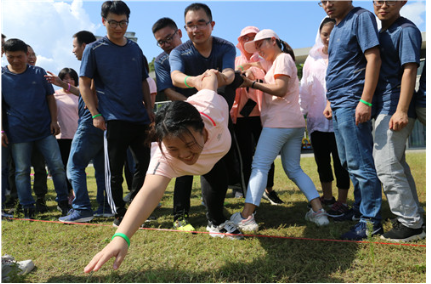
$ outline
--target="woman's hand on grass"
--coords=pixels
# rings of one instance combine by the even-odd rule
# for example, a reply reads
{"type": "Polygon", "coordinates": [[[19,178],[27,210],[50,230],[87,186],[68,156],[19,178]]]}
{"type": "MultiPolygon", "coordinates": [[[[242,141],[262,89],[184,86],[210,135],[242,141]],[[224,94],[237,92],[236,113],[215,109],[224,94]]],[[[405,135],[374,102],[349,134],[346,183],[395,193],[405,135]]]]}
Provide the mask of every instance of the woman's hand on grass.
{"type": "Polygon", "coordinates": [[[101,251],[95,255],[88,265],[84,268],[84,272],[87,273],[94,271],[98,271],[107,261],[113,257],[116,257],[113,265],[113,269],[116,270],[119,268],[127,253],[128,249],[128,245],[126,241],[122,238],[116,237],[101,251]]]}

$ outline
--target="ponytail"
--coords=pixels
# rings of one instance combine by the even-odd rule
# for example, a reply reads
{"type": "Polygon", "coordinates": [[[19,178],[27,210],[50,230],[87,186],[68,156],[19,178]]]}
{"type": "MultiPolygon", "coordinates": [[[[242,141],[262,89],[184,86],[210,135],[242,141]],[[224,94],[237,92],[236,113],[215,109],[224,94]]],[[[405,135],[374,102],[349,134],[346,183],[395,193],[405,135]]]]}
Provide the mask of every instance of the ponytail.
{"type": "Polygon", "coordinates": [[[290,45],[284,41],[280,39],[276,39],[276,42],[278,46],[281,50],[281,51],[290,55],[295,62],[295,57],[294,52],[290,45]]]}

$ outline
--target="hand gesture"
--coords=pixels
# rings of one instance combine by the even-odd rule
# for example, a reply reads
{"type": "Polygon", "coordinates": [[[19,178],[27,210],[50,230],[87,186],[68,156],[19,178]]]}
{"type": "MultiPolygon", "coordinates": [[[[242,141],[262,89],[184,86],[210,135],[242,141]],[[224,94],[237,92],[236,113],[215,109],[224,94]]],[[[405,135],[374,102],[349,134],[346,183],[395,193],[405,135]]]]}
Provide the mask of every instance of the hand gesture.
{"type": "Polygon", "coordinates": [[[332,118],[332,109],[329,102],[328,102],[323,112],[323,116],[324,115],[326,119],[331,120],[332,118]]]}
{"type": "Polygon", "coordinates": [[[60,127],[56,121],[55,122],[51,122],[50,128],[51,130],[51,132],[54,136],[60,134],[61,130],[60,131],[60,127]]]}
{"type": "Polygon", "coordinates": [[[95,127],[100,129],[104,131],[107,129],[106,126],[105,120],[104,120],[103,116],[99,116],[94,118],[93,119],[93,124],[95,127]]]}
{"type": "Polygon", "coordinates": [[[7,147],[7,146],[9,143],[8,138],[6,132],[2,131],[1,135],[1,139],[2,145],[3,147],[7,147]]]}
{"type": "Polygon", "coordinates": [[[359,102],[356,108],[355,117],[355,124],[358,125],[361,123],[363,123],[369,121],[371,118],[371,107],[361,102],[359,102]]]}
{"type": "Polygon", "coordinates": [[[97,271],[111,258],[116,257],[113,265],[113,270],[117,270],[126,256],[128,249],[128,245],[126,241],[122,238],[116,237],[101,251],[95,255],[88,265],[84,269],[84,273],[88,273],[92,271],[97,271]]]}
{"type": "Polygon", "coordinates": [[[44,76],[48,82],[56,86],[61,87],[62,87],[61,84],[62,82],[59,77],[52,73],[53,72],[48,71],[46,72],[50,75],[44,75],[44,76]]]}
{"type": "Polygon", "coordinates": [[[396,111],[392,117],[391,118],[389,124],[389,129],[393,130],[394,131],[399,131],[403,129],[408,123],[408,117],[407,113],[399,111],[396,111]]]}

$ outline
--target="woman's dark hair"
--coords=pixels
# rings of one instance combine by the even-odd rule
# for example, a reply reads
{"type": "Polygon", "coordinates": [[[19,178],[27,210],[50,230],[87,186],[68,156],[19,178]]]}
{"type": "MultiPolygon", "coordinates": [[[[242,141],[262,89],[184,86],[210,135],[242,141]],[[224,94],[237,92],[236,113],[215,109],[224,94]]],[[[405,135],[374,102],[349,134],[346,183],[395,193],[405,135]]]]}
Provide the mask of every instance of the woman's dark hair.
{"type": "Polygon", "coordinates": [[[336,22],[336,20],[328,17],[326,17],[322,22],[320,25],[319,29],[319,33],[322,30],[323,26],[327,24],[327,23],[331,23],[335,24],[336,22]]]}
{"type": "Polygon", "coordinates": [[[62,81],[67,74],[73,79],[74,79],[76,85],[74,86],[78,86],[79,82],[78,76],[76,71],[74,69],[70,68],[64,68],[59,72],[58,76],[62,81]]]}
{"type": "Polygon", "coordinates": [[[151,132],[152,141],[157,141],[160,146],[163,139],[168,136],[178,137],[181,138],[186,133],[193,136],[189,129],[189,126],[196,131],[202,132],[204,128],[204,124],[200,114],[194,106],[184,101],[173,101],[162,106],[156,113],[154,126],[151,132]]]}
{"type": "Polygon", "coordinates": [[[276,39],[277,46],[281,49],[281,51],[290,55],[295,62],[295,57],[294,52],[290,45],[284,41],[280,39],[276,39]]]}
{"type": "Polygon", "coordinates": [[[110,12],[111,13],[118,15],[126,15],[127,19],[129,19],[130,14],[130,10],[126,3],[122,1],[118,0],[113,0],[115,1],[107,1],[102,4],[101,11],[101,16],[106,19],[106,18],[110,12]]]}

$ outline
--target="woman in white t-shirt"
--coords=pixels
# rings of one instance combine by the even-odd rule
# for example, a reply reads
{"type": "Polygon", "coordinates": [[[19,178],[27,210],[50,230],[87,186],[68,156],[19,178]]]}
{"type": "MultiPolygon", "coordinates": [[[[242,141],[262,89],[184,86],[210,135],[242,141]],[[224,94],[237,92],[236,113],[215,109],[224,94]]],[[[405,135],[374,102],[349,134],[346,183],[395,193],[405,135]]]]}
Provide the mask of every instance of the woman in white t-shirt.
{"type": "Polygon", "coordinates": [[[253,214],[261,199],[267,183],[268,174],[271,164],[280,152],[283,167],[287,175],[299,188],[306,196],[312,208],[306,213],[305,218],[319,225],[327,225],[329,221],[319,199],[319,195],[312,181],[302,170],[300,164],[300,159],[302,139],[305,129],[305,122],[299,106],[299,84],[293,51],[287,43],[281,40],[273,30],[265,29],[257,33],[253,41],[247,42],[244,46],[246,51],[250,53],[258,52],[266,60],[273,64],[266,74],[264,80],[265,84],[245,78],[243,86],[259,90],[263,92],[261,115],[263,127],[252,163],[252,172],[248,186],[244,209],[232,215],[231,220],[244,231],[257,231],[258,227],[253,214]]]}
{"type": "MultiPolygon", "coordinates": [[[[211,70],[200,76],[202,80],[202,87],[197,87],[200,91],[185,101],[175,101],[165,105],[156,114],[155,125],[152,131],[158,143],[158,147],[153,147],[151,160],[143,186],[133,200],[126,213],[111,242],[100,252],[91,261],[84,269],[86,273],[99,270],[101,266],[111,258],[115,256],[114,269],[119,267],[127,252],[130,243],[129,239],[144,222],[156,207],[161,199],[171,179],[185,175],[201,175],[206,178],[208,182],[216,186],[220,180],[227,179],[227,175],[218,175],[217,167],[226,167],[218,162],[230,150],[231,138],[228,128],[228,120],[229,112],[226,100],[215,92],[218,86],[217,71],[211,70]]],[[[233,238],[242,238],[241,232],[229,221],[225,219],[225,222],[209,230],[211,234],[222,237],[227,236],[233,238]]]]}

